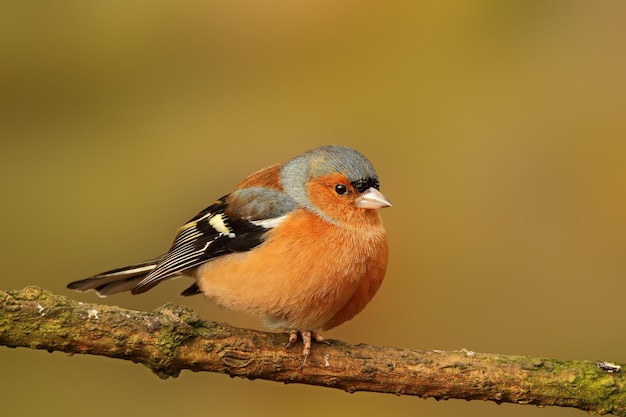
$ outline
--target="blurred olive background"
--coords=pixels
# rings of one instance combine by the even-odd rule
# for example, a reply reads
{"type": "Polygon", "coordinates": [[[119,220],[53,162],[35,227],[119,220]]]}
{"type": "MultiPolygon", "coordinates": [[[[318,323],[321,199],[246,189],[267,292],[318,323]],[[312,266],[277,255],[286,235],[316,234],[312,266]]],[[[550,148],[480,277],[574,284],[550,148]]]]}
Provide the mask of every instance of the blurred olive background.
{"type": "MultiPolygon", "coordinates": [[[[626,4],[622,1],[472,1],[429,2],[237,1],[174,2],[140,0],[97,2],[6,2],[0,6],[0,179],[3,198],[0,210],[2,289],[17,289],[34,284],[84,301],[110,303],[133,309],[152,309],[172,300],[192,307],[205,318],[260,329],[258,319],[219,309],[200,297],[183,299],[176,295],[189,284],[181,280],[167,283],[142,296],[121,295],[104,299],[65,290],[66,282],[159,254],[169,247],[177,227],[249,173],[321,144],[339,143],[356,147],[374,162],[393,207],[382,212],[390,238],[391,258],[385,283],[366,311],[325,336],[349,341],[423,349],[468,349],[483,352],[626,362],[623,299],[626,271],[626,123],[626,4]]],[[[319,415],[582,416],[578,410],[460,401],[437,401],[230,378],[223,375],[182,373],[179,378],[162,381],[141,365],[96,357],[0,348],[0,398],[4,416],[210,415],[305,416],[319,415]]]]}

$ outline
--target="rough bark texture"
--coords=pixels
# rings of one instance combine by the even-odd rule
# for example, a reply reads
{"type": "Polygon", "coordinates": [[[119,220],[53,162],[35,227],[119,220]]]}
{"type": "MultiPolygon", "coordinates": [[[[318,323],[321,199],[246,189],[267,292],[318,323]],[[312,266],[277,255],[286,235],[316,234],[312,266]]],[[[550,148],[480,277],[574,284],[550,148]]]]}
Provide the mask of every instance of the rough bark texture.
{"type": "Polygon", "coordinates": [[[485,400],[544,406],[574,407],[588,412],[626,416],[626,396],[624,374],[609,367],[601,368],[594,361],[565,361],[535,357],[497,355],[462,351],[414,350],[365,345],[349,345],[333,339],[332,346],[316,343],[305,367],[301,369],[301,349],[299,345],[286,350],[287,335],[236,328],[223,323],[203,321],[189,308],[168,304],[152,312],[143,312],[102,305],[82,303],[33,286],[17,291],[0,291],[0,345],[106,356],[142,363],[151,369],[161,378],[176,377],[182,369],[216,372],[253,379],[258,378],[289,383],[299,383],[338,388],[349,392],[367,391],[443,399],[485,400]]]}

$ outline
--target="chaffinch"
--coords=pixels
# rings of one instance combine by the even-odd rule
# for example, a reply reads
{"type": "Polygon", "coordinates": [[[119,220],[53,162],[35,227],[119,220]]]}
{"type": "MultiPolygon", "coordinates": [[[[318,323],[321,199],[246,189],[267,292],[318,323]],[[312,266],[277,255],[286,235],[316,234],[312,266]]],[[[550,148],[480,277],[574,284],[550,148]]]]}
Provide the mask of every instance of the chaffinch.
{"type": "Polygon", "coordinates": [[[288,161],[265,168],[247,177],[230,192],[202,211],[179,229],[173,244],[167,253],[154,259],[103,273],[68,284],[68,288],[83,291],[95,290],[100,297],[129,290],[134,294],[143,293],[163,281],[183,275],[195,278],[195,282],[183,292],[184,296],[202,293],[219,305],[260,316],[267,328],[288,331],[290,345],[301,335],[303,342],[303,366],[310,352],[312,339],[324,341],[317,331],[331,329],[352,318],[366,306],[381,285],[388,261],[387,237],[377,209],[392,206],[379,190],[378,177],[371,163],[360,153],[352,148],[331,145],[318,147],[288,161]]]}

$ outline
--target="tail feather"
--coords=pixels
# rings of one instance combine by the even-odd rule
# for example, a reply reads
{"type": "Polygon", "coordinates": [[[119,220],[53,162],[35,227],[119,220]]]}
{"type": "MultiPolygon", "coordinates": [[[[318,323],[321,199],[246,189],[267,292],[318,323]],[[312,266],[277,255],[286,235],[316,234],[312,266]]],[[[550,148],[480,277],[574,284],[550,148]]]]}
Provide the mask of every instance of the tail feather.
{"type": "Polygon", "coordinates": [[[126,291],[130,291],[153,270],[155,269],[157,265],[165,256],[160,257],[139,263],[101,273],[91,277],[69,283],[66,288],[84,292],[94,290],[101,298],[113,294],[126,291]]]}

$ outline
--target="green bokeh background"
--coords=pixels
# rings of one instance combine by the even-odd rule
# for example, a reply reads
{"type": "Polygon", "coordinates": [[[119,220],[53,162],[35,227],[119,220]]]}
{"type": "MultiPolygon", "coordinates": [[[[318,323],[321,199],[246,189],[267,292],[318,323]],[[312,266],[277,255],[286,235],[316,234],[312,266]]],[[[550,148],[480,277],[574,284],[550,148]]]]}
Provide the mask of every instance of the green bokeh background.
{"type": "MultiPolygon", "coordinates": [[[[343,1],[233,1],[173,2],[140,0],[97,2],[8,2],[0,6],[0,184],[3,196],[0,210],[2,289],[17,289],[34,284],[85,301],[110,303],[134,309],[152,309],[172,300],[192,307],[205,318],[260,329],[258,319],[219,309],[200,297],[183,299],[176,296],[189,282],[173,281],[141,296],[120,295],[103,300],[64,289],[68,281],[156,255],[168,248],[177,227],[254,170],[289,158],[320,144],[339,143],[356,147],[371,159],[381,176],[382,190],[395,206],[382,212],[390,238],[391,258],[386,279],[378,295],[361,315],[325,335],[347,341],[423,349],[467,349],[483,352],[626,362],[623,295],[626,288],[626,49],[626,1],[343,1]]],[[[576,410],[450,400],[445,402],[230,378],[223,375],[182,373],[179,378],[162,381],[141,365],[95,357],[0,348],[0,413],[7,416],[216,415],[297,416],[331,415],[536,416],[583,416],[576,410]]]]}

